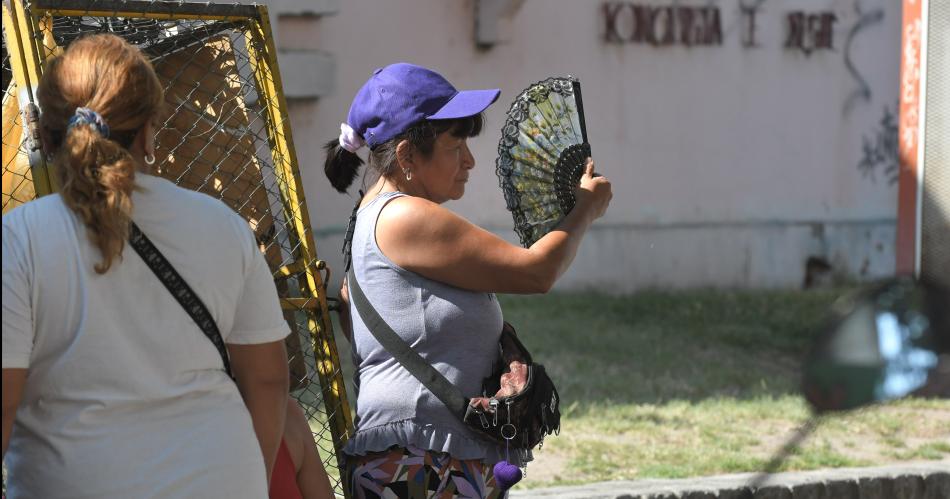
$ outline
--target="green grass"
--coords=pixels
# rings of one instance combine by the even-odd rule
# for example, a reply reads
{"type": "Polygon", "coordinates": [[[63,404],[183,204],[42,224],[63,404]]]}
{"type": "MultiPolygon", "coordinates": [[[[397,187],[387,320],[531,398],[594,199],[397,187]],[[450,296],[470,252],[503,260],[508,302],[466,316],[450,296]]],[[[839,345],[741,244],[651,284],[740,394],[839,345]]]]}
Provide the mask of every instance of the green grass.
{"type": "Polygon", "coordinates": [[[695,400],[723,396],[747,399],[759,396],[796,392],[797,380],[793,373],[827,307],[840,292],[737,292],[694,291],[677,293],[647,292],[630,296],[614,297],[592,294],[554,294],[543,296],[503,296],[502,300],[506,319],[515,326],[534,352],[557,377],[564,400],[579,402],[577,407],[583,409],[587,403],[654,403],[666,400],[695,400]]]}
{"type": "MultiPolygon", "coordinates": [[[[797,393],[798,367],[831,302],[845,290],[727,292],[707,290],[680,292],[647,292],[618,297],[580,293],[501,297],[506,319],[514,325],[536,359],[545,365],[558,385],[563,400],[561,436],[549,438],[528,471],[525,487],[637,478],[673,478],[760,470],[797,427],[810,417],[807,406],[797,393]]],[[[828,418],[783,465],[782,470],[874,465],[901,460],[950,458],[950,401],[908,400],[828,418]]]]}

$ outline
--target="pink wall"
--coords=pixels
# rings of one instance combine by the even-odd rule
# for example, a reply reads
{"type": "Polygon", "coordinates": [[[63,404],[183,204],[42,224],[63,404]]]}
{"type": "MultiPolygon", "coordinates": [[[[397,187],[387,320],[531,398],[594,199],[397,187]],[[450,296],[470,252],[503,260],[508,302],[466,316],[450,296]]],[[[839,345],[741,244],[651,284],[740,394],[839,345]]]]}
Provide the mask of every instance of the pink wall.
{"type": "MultiPolygon", "coordinates": [[[[336,135],[354,93],[375,68],[401,60],[433,67],[461,88],[501,87],[503,96],[487,113],[487,129],[471,143],[478,163],[465,198],[449,206],[473,221],[510,238],[510,221],[494,172],[495,151],[503,116],[512,98],[528,84],[551,75],[574,74],[582,80],[589,132],[598,168],[613,180],[615,194],[611,209],[583,249],[573,271],[559,283],[563,287],[607,286],[618,291],[667,286],[796,286],[801,282],[802,264],[809,254],[826,257],[842,272],[864,279],[892,273],[896,191],[878,168],[876,182],[858,171],[863,137],[875,136],[885,105],[894,113],[899,90],[900,2],[861,2],[866,14],[878,8],[883,17],[855,34],[848,53],[844,50],[849,31],[861,20],[850,0],[765,1],[758,15],[757,49],[741,46],[739,0],[718,0],[724,34],[722,46],[687,48],[605,43],[602,1],[526,0],[513,17],[510,42],[483,51],[474,45],[474,1],[407,0],[395,1],[346,0],[337,14],[314,21],[284,17],[278,24],[281,47],[327,50],[336,60],[335,90],[318,101],[291,104],[294,134],[319,251],[334,266],[339,260],[339,230],[345,223],[353,201],[332,191],[323,176],[321,144],[336,135]],[[834,50],[806,54],[784,48],[788,11],[834,12],[834,50]],[[844,109],[858,83],[845,65],[846,53],[869,86],[870,96],[844,109]]],[[[639,4],[668,5],[672,2],[658,0],[639,4]]]]}

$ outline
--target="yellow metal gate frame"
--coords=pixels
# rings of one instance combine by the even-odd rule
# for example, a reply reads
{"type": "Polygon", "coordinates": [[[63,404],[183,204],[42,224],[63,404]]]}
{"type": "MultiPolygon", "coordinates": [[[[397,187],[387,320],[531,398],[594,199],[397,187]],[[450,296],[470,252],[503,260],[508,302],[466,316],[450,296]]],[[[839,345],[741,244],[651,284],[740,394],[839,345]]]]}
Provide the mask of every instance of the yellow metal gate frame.
{"type": "MultiPolygon", "coordinates": [[[[279,182],[283,214],[296,241],[294,261],[279,268],[275,274],[277,280],[297,276],[302,298],[282,297],[283,310],[305,312],[312,343],[324,407],[337,409],[328,412],[328,424],[339,465],[341,450],[352,430],[352,422],[328,309],[325,280],[320,271],[326,269],[325,262],[318,260],[297,161],[267,8],[262,5],[219,5],[204,3],[164,2],[136,0],[92,0],[80,1],[58,0],[3,0],[3,23],[12,72],[23,119],[27,122],[20,152],[28,154],[35,196],[39,197],[57,191],[56,176],[44,159],[36,132],[36,112],[34,92],[47,59],[61,51],[52,36],[53,16],[92,16],[108,18],[175,20],[226,21],[244,26],[249,57],[257,91],[265,100],[266,131],[275,169],[287,182],[279,182]]],[[[337,492],[343,492],[338,482],[337,492]]],[[[14,118],[5,116],[4,121],[14,118]]]]}

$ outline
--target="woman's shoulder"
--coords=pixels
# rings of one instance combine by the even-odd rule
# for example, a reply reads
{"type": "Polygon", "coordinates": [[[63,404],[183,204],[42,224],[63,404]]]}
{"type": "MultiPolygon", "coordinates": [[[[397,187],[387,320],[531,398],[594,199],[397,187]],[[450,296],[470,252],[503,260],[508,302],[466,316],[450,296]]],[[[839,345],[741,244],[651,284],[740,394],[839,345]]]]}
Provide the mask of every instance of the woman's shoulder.
{"type": "Polygon", "coordinates": [[[48,228],[59,219],[68,214],[68,210],[59,194],[51,194],[33,200],[16,207],[2,215],[3,232],[12,231],[20,233],[29,231],[31,227],[38,226],[48,228]]]}
{"type": "Polygon", "coordinates": [[[383,230],[414,237],[425,237],[431,235],[444,233],[445,230],[461,224],[469,224],[465,219],[439,204],[433,202],[420,197],[404,195],[394,197],[386,202],[386,206],[381,209],[378,219],[378,230],[383,230]]]}
{"type": "MultiPolygon", "coordinates": [[[[249,224],[233,209],[221,200],[207,194],[178,186],[166,179],[143,174],[139,185],[142,189],[144,196],[134,200],[137,222],[151,223],[162,226],[173,220],[176,234],[189,234],[197,238],[212,238],[239,247],[256,247],[249,224]]],[[[143,230],[148,229],[143,225],[143,230]]]]}
{"type": "Polygon", "coordinates": [[[235,214],[233,210],[219,199],[205,193],[181,187],[162,177],[142,174],[137,177],[137,182],[142,190],[155,195],[160,198],[162,203],[167,205],[167,209],[200,213],[211,213],[215,215],[231,216],[235,214]]]}
{"type": "Polygon", "coordinates": [[[436,203],[417,197],[404,196],[392,200],[380,213],[375,228],[375,242],[381,253],[399,268],[419,274],[429,279],[450,283],[441,279],[442,263],[452,260],[448,255],[467,251],[466,242],[470,240],[469,235],[478,228],[462,217],[436,203]]]}
{"type": "Polygon", "coordinates": [[[202,220],[201,225],[214,224],[225,222],[243,228],[248,224],[235,210],[220,199],[208,194],[179,186],[164,178],[150,175],[141,175],[138,185],[151,194],[146,201],[149,209],[166,211],[171,211],[177,220],[202,220]]]}

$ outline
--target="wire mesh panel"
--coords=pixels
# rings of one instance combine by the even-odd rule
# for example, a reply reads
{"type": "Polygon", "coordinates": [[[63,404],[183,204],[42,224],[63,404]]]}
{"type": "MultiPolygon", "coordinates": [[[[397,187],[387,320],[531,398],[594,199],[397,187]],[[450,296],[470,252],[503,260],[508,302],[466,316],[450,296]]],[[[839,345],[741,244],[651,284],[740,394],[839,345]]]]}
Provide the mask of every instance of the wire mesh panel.
{"type": "MultiPolygon", "coordinates": [[[[41,73],[44,62],[78,38],[89,33],[115,33],[138,47],[151,59],[165,91],[166,112],[155,142],[158,174],[180,185],[221,199],[248,221],[275,277],[286,320],[293,330],[287,341],[292,392],[308,416],[322,457],[337,492],[341,494],[338,454],[352,428],[339,361],[329,319],[325,292],[324,263],[317,259],[301,184],[265,8],[260,6],[125,0],[36,0],[23,6],[32,24],[13,38],[9,32],[4,33],[11,47],[15,42],[33,55],[41,73]]],[[[3,210],[32,198],[29,164],[20,159],[19,116],[7,111],[7,101],[16,98],[14,81],[4,96],[3,210]]],[[[7,58],[4,52],[4,82],[7,86],[7,58]]]]}
{"type": "Polygon", "coordinates": [[[926,100],[923,175],[923,190],[921,202],[921,252],[920,271],[922,275],[950,287],[950,115],[950,26],[950,2],[934,1],[929,4],[927,36],[926,100]]]}
{"type": "Polygon", "coordinates": [[[36,195],[35,191],[27,153],[24,147],[22,132],[23,128],[19,110],[19,100],[17,96],[17,85],[13,78],[10,56],[4,38],[2,54],[2,87],[4,91],[2,99],[2,163],[3,167],[2,182],[2,209],[4,213],[13,208],[33,199],[36,195]]]}

